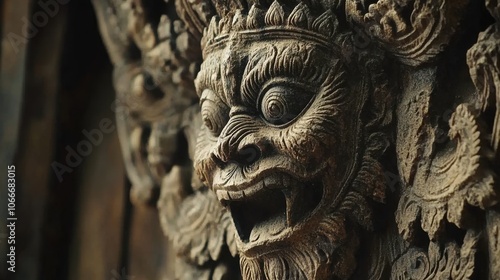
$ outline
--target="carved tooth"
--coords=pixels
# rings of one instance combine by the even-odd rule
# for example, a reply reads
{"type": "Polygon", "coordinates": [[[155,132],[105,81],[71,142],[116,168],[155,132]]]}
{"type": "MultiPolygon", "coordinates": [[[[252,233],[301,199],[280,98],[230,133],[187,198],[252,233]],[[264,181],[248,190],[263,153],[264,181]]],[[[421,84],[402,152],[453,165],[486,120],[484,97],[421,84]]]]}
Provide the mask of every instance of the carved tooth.
{"type": "Polygon", "coordinates": [[[250,197],[254,195],[260,191],[265,187],[265,185],[263,181],[259,181],[261,182],[256,183],[256,185],[249,189],[245,190],[245,195],[246,197],[250,197]]]}
{"type": "Polygon", "coordinates": [[[231,192],[228,192],[228,196],[232,199],[230,200],[241,200],[245,195],[243,191],[235,191],[231,192]]]}
{"type": "Polygon", "coordinates": [[[230,200],[230,197],[227,191],[219,190],[217,190],[216,193],[216,195],[219,201],[225,201],[230,200]]]}
{"type": "Polygon", "coordinates": [[[303,28],[308,28],[310,23],[311,22],[312,22],[311,16],[312,17],[311,13],[308,7],[305,3],[301,2],[294,9],[291,13],[288,19],[288,25],[290,25],[303,28]]]}
{"type": "Polygon", "coordinates": [[[294,184],[294,186],[291,186],[286,189],[282,189],[284,194],[286,202],[286,217],[287,227],[291,227],[298,223],[303,213],[306,209],[301,205],[305,204],[303,200],[305,196],[304,197],[305,188],[298,184],[294,184]]]}
{"type": "Polygon", "coordinates": [[[283,8],[279,3],[279,2],[275,0],[269,9],[265,16],[265,21],[266,25],[271,26],[276,26],[281,25],[284,23],[285,19],[285,13],[283,8]]]}
{"type": "Polygon", "coordinates": [[[246,25],[248,29],[254,29],[258,28],[262,26],[264,22],[264,12],[263,10],[258,8],[254,5],[253,4],[251,8],[250,8],[246,22],[246,25]]]}
{"type": "Polygon", "coordinates": [[[313,30],[326,36],[332,36],[335,32],[338,26],[338,21],[336,17],[331,10],[329,10],[325,12],[320,16],[313,22],[312,27],[313,30]]]}
{"type": "Polygon", "coordinates": [[[272,189],[280,188],[281,186],[281,182],[280,178],[276,175],[274,176],[270,176],[266,177],[263,181],[264,185],[265,188],[272,189]]]}

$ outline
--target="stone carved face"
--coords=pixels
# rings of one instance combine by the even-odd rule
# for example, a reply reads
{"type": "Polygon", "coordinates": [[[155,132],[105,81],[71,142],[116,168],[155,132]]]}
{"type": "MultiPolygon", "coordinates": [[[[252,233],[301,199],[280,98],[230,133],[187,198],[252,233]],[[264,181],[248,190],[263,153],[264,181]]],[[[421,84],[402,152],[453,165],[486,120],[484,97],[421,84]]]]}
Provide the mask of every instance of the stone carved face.
{"type": "MultiPolygon", "coordinates": [[[[237,243],[240,254],[243,274],[252,279],[261,279],[263,273],[278,273],[265,276],[269,279],[298,279],[302,277],[321,277],[322,271],[330,269],[320,265],[335,266],[332,255],[336,248],[345,243],[346,235],[342,218],[335,211],[353,178],[354,171],[359,164],[358,154],[361,104],[364,100],[361,88],[362,82],[351,77],[340,55],[331,49],[317,43],[296,39],[248,42],[239,40],[230,41],[207,55],[196,80],[204,126],[199,137],[195,159],[195,167],[199,175],[216,194],[218,199],[230,212],[238,234],[237,243]],[[301,264],[297,254],[301,250],[311,251],[302,255],[306,258],[301,264]],[[266,271],[265,265],[283,265],[282,273],[278,267],[266,271]],[[306,275],[307,271],[316,275],[306,275]]],[[[340,271],[335,274],[349,273],[340,271]]]]}
{"type": "Polygon", "coordinates": [[[277,1],[160,0],[152,1],[94,1],[102,35],[115,65],[115,86],[119,95],[147,97],[135,114],[121,120],[124,151],[134,152],[125,158],[130,179],[135,182],[132,197],[153,200],[151,167],[158,167],[155,180],[162,183],[159,207],[164,231],[172,240],[178,256],[176,278],[207,279],[238,278],[231,275],[232,260],[224,246],[235,256],[234,235],[229,221],[231,215],[238,233],[237,240],[243,279],[377,279],[388,278],[403,279],[483,278],[499,274],[498,213],[497,163],[500,134],[499,121],[499,1],[486,0],[486,7],[497,22],[478,35],[472,32],[487,22],[481,1],[385,0],[277,1]],[[389,174],[391,192],[388,207],[373,210],[384,219],[372,219],[370,200],[383,201],[386,187],[380,159],[388,145],[388,138],[393,140],[394,155],[385,156],[385,164],[397,166],[397,174],[389,174]],[[200,128],[198,110],[193,106],[192,79],[198,71],[201,50],[205,60],[196,82],[204,123],[196,153],[192,153],[193,141],[200,128]],[[196,170],[206,185],[191,177],[191,166],[177,153],[186,149],[178,135],[187,137],[190,155],[195,155],[196,170]],[[452,63],[454,69],[443,67],[462,55],[467,42],[475,37],[479,40],[467,53],[467,63],[476,91],[472,90],[464,63],[452,63]],[[353,276],[358,239],[364,241],[356,255],[361,265],[353,276]],[[447,125],[442,122],[444,109],[454,110],[447,125]],[[147,148],[141,134],[151,127],[147,148]],[[475,268],[477,250],[485,264],[475,268]],[[146,75],[155,81],[154,91],[146,84],[146,75]],[[159,162],[155,154],[157,148],[163,151],[159,162]],[[216,198],[230,211],[224,211],[217,203],[216,198]],[[361,228],[374,231],[364,236],[361,228]],[[166,95],[157,95],[156,86],[166,95]],[[175,169],[165,174],[173,163],[175,169]]]}

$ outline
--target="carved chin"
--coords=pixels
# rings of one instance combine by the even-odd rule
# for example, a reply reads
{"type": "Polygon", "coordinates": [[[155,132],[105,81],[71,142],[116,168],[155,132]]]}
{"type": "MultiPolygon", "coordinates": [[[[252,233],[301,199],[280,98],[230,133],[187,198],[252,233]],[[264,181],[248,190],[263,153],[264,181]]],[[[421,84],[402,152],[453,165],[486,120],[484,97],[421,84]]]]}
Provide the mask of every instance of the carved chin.
{"type": "Polygon", "coordinates": [[[244,279],[262,279],[271,280],[294,279],[300,280],[313,279],[317,280],[336,279],[348,279],[356,266],[355,253],[357,250],[359,243],[356,233],[350,230],[348,235],[344,231],[343,219],[338,216],[331,216],[330,219],[325,219],[323,223],[317,224],[318,228],[311,229],[301,237],[289,242],[285,242],[280,247],[261,255],[255,255],[251,256],[244,254],[240,254],[240,265],[244,279]],[[342,236],[341,240],[333,237],[325,236],[323,233],[332,231],[333,228],[342,231],[337,237],[342,236]]]}

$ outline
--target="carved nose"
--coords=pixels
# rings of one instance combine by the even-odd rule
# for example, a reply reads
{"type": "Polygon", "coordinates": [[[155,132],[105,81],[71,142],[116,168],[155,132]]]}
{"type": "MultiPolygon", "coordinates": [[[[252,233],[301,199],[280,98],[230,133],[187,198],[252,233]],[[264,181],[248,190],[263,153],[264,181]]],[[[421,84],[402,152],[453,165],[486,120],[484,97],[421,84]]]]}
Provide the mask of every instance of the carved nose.
{"type": "Polygon", "coordinates": [[[263,151],[263,146],[255,133],[259,130],[260,126],[250,116],[244,115],[238,115],[232,117],[222,131],[216,147],[212,154],[213,160],[220,166],[232,162],[241,165],[249,165],[257,161],[261,158],[263,151]]]}
{"type": "Polygon", "coordinates": [[[212,155],[215,162],[220,166],[233,162],[239,165],[246,166],[250,165],[254,163],[260,159],[262,155],[262,150],[257,145],[253,144],[244,145],[244,146],[238,149],[236,146],[229,146],[229,142],[225,142],[220,144],[218,148],[212,155]]]}

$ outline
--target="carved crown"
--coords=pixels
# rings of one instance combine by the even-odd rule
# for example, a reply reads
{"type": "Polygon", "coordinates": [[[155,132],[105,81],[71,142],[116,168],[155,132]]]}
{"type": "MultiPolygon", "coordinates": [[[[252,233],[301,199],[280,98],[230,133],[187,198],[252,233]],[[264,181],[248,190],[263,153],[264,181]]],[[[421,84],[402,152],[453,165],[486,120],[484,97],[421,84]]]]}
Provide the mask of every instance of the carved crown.
{"type": "Polygon", "coordinates": [[[228,14],[221,18],[217,16],[212,17],[209,25],[204,30],[203,37],[201,43],[204,52],[223,46],[226,42],[234,38],[262,41],[268,39],[275,39],[298,38],[315,42],[330,47],[334,44],[339,34],[339,22],[334,12],[331,8],[319,14],[314,14],[305,2],[299,2],[298,4],[282,3],[275,0],[267,9],[261,8],[256,5],[252,5],[247,14],[239,10],[232,14],[228,14]]]}

